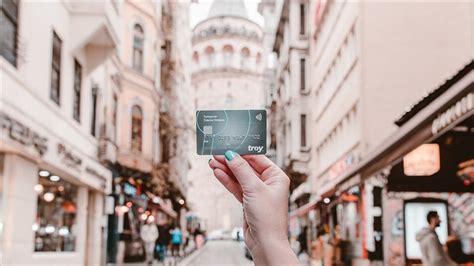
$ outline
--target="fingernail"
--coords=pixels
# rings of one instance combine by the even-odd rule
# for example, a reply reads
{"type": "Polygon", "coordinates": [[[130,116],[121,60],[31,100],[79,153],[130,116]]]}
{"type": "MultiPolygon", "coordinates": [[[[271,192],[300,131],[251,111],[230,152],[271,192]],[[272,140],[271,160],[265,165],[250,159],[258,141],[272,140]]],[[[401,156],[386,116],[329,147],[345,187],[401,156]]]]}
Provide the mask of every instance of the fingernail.
{"type": "Polygon", "coordinates": [[[230,150],[229,150],[227,151],[226,151],[224,155],[225,155],[225,158],[229,161],[230,161],[236,157],[237,155],[238,154],[230,150]]]}
{"type": "Polygon", "coordinates": [[[211,157],[208,162],[209,165],[212,159],[211,157]]]}

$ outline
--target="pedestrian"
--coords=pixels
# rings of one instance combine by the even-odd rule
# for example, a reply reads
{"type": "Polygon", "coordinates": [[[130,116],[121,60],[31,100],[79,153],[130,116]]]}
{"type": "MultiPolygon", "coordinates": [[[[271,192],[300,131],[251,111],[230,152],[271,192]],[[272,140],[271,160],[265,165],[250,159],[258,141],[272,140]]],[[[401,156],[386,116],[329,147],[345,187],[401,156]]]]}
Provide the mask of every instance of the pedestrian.
{"type": "Polygon", "coordinates": [[[229,192],[233,194],[238,201],[243,204],[243,215],[244,241],[253,258],[255,265],[299,265],[297,258],[291,249],[288,239],[287,229],[288,213],[288,200],[290,180],[286,174],[268,158],[263,155],[247,155],[241,156],[232,151],[226,151],[225,156],[216,156],[208,162],[215,176],[229,192]]]}
{"type": "Polygon", "coordinates": [[[171,238],[172,252],[172,256],[177,257],[175,256],[180,257],[180,249],[182,242],[183,235],[179,227],[178,226],[174,226],[176,227],[171,231],[171,238]]]}
{"type": "Polygon", "coordinates": [[[151,264],[153,262],[155,246],[155,242],[157,239],[159,235],[157,228],[155,224],[153,224],[153,219],[149,218],[154,216],[149,216],[146,220],[144,225],[141,228],[140,232],[140,236],[143,241],[145,245],[145,250],[146,258],[145,263],[151,264]]]}
{"type": "Polygon", "coordinates": [[[158,226],[158,228],[159,236],[156,242],[157,247],[156,248],[158,260],[161,262],[164,262],[166,258],[168,250],[168,246],[170,242],[171,238],[170,231],[171,226],[167,223],[162,224],[158,226]]]}
{"type": "Polygon", "coordinates": [[[444,251],[442,246],[436,233],[435,229],[441,225],[441,221],[437,212],[435,211],[428,211],[427,218],[428,226],[420,230],[416,235],[416,240],[420,243],[420,247],[422,255],[422,261],[423,265],[430,266],[447,266],[456,265],[448,256],[444,251]]]}
{"type": "Polygon", "coordinates": [[[323,266],[324,252],[324,238],[325,232],[323,228],[319,228],[317,232],[317,237],[311,244],[311,256],[310,265],[313,266],[323,266]]]}
{"type": "Polygon", "coordinates": [[[308,253],[307,236],[307,226],[304,226],[302,230],[298,236],[298,241],[300,245],[300,248],[298,254],[297,254],[298,256],[304,253],[306,254],[308,253]]]}

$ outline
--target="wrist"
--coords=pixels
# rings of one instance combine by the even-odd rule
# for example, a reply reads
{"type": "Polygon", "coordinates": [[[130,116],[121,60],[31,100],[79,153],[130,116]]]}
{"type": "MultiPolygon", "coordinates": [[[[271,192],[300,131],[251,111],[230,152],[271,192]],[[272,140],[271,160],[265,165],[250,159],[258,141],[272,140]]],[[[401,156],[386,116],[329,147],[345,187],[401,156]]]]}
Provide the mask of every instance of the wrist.
{"type": "Polygon", "coordinates": [[[298,265],[298,262],[294,253],[290,246],[288,239],[272,239],[268,238],[260,241],[252,248],[251,253],[255,263],[255,265],[298,265]]]}

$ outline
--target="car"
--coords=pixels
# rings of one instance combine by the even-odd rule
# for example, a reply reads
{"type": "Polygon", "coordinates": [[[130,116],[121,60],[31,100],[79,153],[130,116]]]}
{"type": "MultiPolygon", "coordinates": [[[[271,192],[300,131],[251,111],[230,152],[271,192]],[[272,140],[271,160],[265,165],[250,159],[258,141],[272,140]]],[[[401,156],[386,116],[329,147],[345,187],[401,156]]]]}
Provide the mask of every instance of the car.
{"type": "Polygon", "coordinates": [[[230,240],[231,238],[231,233],[229,230],[219,229],[217,230],[211,231],[207,236],[207,240],[230,240]]]}

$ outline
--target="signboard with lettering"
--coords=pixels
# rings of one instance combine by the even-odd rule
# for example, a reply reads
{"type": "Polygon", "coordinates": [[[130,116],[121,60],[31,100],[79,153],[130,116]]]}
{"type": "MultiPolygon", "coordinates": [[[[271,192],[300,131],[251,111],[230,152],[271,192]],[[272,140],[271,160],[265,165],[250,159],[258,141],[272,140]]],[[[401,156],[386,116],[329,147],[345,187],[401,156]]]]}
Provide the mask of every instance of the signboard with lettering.
{"type": "Polygon", "coordinates": [[[46,153],[48,148],[47,144],[48,140],[47,138],[40,135],[35,131],[31,130],[30,128],[18,121],[12,118],[8,115],[6,113],[0,112],[0,128],[8,133],[9,138],[22,145],[28,148],[32,147],[41,157],[46,153]]]}

